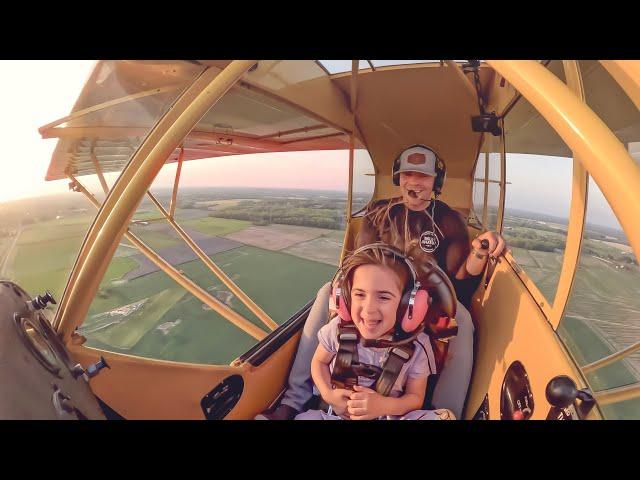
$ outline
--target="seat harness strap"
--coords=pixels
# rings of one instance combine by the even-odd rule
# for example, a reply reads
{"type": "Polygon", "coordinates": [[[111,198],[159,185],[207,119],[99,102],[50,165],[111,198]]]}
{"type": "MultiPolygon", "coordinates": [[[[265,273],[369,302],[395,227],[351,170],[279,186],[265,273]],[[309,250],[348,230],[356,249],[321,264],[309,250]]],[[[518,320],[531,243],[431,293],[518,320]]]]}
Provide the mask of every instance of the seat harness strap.
{"type": "Polygon", "coordinates": [[[338,326],[338,350],[332,374],[331,381],[335,388],[342,388],[353,389],[353,386],[358,384],[358,376],[376,379],[374,390],[384,396],[389,395],[405,363],[412,357],[415,347],[413,342],[389,348],[387,359],[382,368],[374,365],[361,364],[358,360],[357,346],[361,337],[355,325],[350,323],[342,324],[338,326]]]}
{"type": "Polygon", "coordinates": [[[359,333],[355,325],[341,322],[338,327],[338,350],[331,378],[332,384],[337,388],[343,388],[352,389],[357,383],[357,376],[353,369],[353,365],[358,363],[357,345],[359,340],[359,333]]]}
{"type": "Polygon", "coordinates": [[[389,352],[381,373],[376,382],[374,390],[384,396],[389,396],[403,366],[412,356],[414,352],[415,345],[412,343],[407,344],[391,348],[389,352]]]}

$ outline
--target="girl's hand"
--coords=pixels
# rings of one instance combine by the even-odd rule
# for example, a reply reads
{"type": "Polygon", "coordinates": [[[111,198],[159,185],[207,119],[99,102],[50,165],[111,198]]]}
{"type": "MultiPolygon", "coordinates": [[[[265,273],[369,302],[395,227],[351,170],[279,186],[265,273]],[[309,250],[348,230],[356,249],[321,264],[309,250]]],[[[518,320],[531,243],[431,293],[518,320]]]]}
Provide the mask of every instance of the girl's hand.
{"type": "Polygon", "coordinates": [[[347,412],[347,402],[351,393],[353,393],[350,390],[337,388],[339,389],[332,389],[329,393],[325,399],[325,401],[331,405],[335,414],[339,416],[344,416],[347,412]]]}
{"type": "Polygon", "coordinates": [[[354,392],[351,392],[350,398],[347,402],[347,411],[352,420],[365,420],[374,419],[386,414],[384,410],[385,397],[371,389],[363,386],[355,385],[354,392]]]}

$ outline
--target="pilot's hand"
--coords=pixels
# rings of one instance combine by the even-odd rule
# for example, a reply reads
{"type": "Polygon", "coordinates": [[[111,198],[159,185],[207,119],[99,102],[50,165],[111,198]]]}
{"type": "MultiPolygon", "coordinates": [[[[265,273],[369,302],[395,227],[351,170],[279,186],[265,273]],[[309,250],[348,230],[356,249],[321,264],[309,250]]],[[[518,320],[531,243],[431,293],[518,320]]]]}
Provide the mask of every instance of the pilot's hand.
{"type": "Polygon", "coordinates": [[[496,232],[491,231],[487,231],[477,237],[472,241],[472,245],[477,251],[482,252],[487,252],[490,258],[494,259],[498,257],[502,254],[506,247],[506,243],[504,239],[501,235],[496,232]],[[488,250],[483,250],[481,244],[483,239],[488,241],[489,245],[488,250]]]}

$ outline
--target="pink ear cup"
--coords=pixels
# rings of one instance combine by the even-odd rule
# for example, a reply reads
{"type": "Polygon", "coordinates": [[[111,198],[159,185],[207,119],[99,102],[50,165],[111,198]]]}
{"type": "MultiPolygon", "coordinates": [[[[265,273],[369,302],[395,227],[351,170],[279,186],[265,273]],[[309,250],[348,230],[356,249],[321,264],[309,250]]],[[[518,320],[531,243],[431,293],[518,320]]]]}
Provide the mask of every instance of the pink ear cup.
{"type": "Polygon", "coordinates": [[[350,322],[352,321],[350,313],[347,308],[346,304],[342,298],[338,299],[336,293],[336,289],[332,288],[331,294],[331,298],[337,312],[341,319],[346,322],[350,322]]]}
{"type": "Polygon", "coordinates": [[[414,302],[412,317],[411,319],[408,318],[409,314],[409,309],[408,307],[401,322],[401,327],[404,332],[413,332],[423,321],[427,313],[429,305],[429,296],[426,290],[420,289],[417,293],[414,302]]]}
{"type": "Polygon", "coordinates": [[[332,287],[330,294],[328,304],[329,312],[332,314],[336,313],[337,315],[337,310],[335,298],[334,294],[334,290],[332,287]]]}

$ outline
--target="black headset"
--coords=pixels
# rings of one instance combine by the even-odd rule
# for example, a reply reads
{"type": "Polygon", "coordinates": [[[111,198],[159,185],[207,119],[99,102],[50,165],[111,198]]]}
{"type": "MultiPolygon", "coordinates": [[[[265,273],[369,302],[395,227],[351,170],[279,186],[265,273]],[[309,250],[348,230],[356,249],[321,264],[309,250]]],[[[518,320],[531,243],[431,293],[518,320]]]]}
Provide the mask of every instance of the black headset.
{"type": "Polygon", "coordinates": [[[425,148],[432,151],[436,157],[436,163],[435,167],[436,171],[436,177],[434,182],[433,191],[436,198],[440,195],[446,178],[446,166],[442,160],[433,149],[421,144],[416,144],[402,150],[398,155],[394,161],[392,171],[392,176],[394,185],[399,186],[399,178],[400,158],[403,152],[409,148],[420,147],[425,148]]]}

